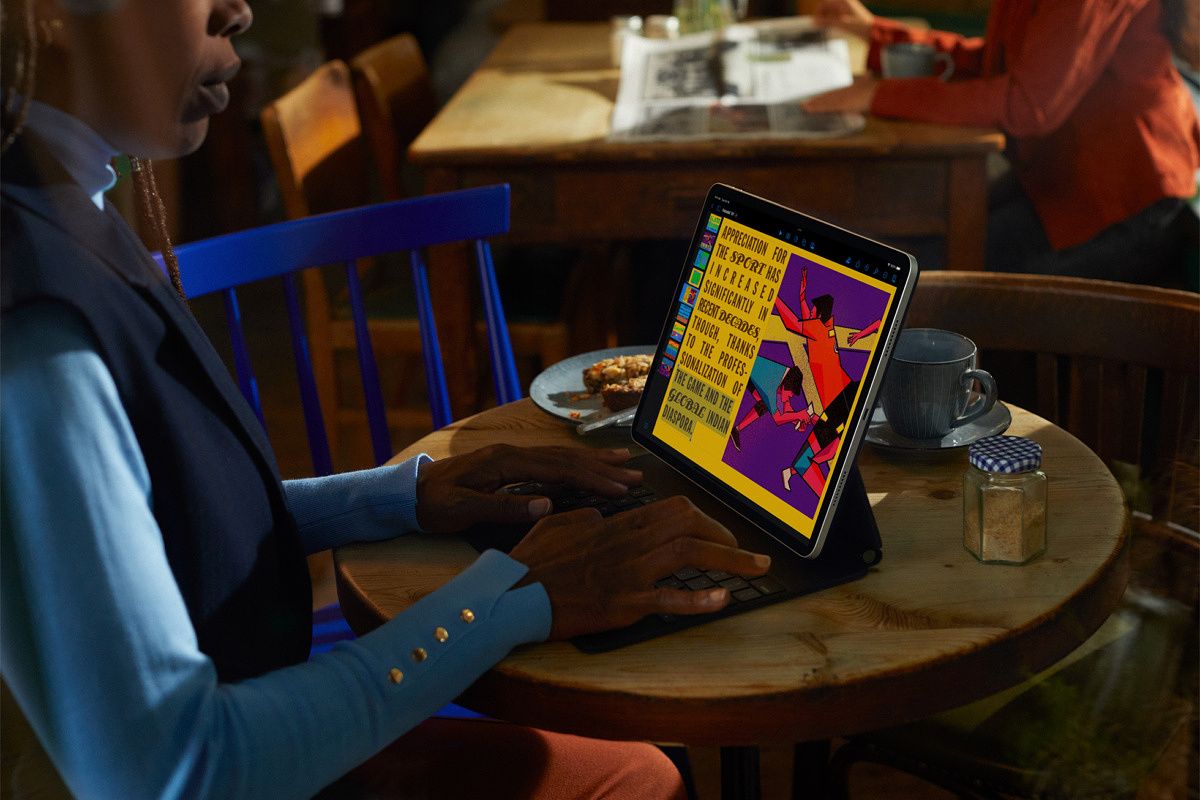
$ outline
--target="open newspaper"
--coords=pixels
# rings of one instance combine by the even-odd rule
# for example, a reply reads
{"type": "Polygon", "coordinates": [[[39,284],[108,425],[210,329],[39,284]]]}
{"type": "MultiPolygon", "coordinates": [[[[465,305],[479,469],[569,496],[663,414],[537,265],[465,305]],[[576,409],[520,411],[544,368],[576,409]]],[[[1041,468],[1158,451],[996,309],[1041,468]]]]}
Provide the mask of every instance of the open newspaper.
{"type": "Polygon", "coordinates": [[[863,128],[863,117],[856,114],[808,114],[799,106],[802,99],[851,84],[852,76],[847,41],[826,37],[823,31],[807,27],[736,25],[717,32],[689,35],[669,40],[627,36],[622,49],[620,82],[612,119],[611,138],[621,140],[646,140],[741,137],[826,137],[847,135],[863,128]]]}

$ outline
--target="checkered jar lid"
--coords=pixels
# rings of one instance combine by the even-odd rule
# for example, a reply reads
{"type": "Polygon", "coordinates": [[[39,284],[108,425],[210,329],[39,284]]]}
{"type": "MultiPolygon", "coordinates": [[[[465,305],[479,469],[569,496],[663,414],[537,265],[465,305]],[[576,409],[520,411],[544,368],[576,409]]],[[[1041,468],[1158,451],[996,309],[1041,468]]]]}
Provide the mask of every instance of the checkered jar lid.
{"type": "Polygon", "coordinates": [[[997,435],[981,439],[969,447],[969,462],[977,468],[991,473],[1011,474],[1029,471],[1040,467],[1042,458],[1042,446],[1036,442],[1022,437],[997,435]]]}

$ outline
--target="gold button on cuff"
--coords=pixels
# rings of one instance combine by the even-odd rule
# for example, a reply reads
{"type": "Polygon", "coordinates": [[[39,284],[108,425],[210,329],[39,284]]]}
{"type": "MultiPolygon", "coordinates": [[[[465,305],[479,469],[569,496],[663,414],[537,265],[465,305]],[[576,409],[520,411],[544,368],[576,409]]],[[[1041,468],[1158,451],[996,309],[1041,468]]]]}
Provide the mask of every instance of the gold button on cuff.
{"type": "Polygon", "coordinates": [[[427,659],[427,651],[423,648],[418,647],[413,650],[411,654],[413,661],[419,663],[427,659]]]}
{"type": "Polygon", "coordinates": [[[468,608],[466,608],[461,611],[460,616],[463,621],[469,624],[473,622],[475,618],[475,614],[468,608]]]}
{"type": "Polygon", "coordinates": [[[437,627],[434,632],[435,639],[440,643],[445,643],[449,637],[448,631],[443,627],[437,627]]]}
{"type": "Polygon", "coordinates": [[[389,679],[394,684],[398,684],[402,682],[404,678],[404,674],[399,668],[392,668],[389,673],[389,679]]]}

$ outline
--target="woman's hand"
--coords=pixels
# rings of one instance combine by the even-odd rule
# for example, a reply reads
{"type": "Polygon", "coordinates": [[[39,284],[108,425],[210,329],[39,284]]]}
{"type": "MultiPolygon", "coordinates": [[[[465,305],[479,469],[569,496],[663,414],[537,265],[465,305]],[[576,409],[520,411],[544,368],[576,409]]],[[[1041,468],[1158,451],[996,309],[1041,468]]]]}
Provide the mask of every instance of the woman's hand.
{"type": "Polygon", "coordinates": [[[814,16],[816,23],[821,26],[830,27],[837,27],[864,38],[868,38],[872,26],[874,22],[874,15],[858,0],[822,0],[814,16]]]}
{"type": "Polygon", "coordinates": [[[809,113],[869,113],[878,82],[875,78],[868,76],[855,77],[853,85],[815,96],[802,103],[802,108],[809,113]]]}
{"type": "Polygon", "coordinates": [[[641,471],[620,467],[630,456],[628,449],[603,450],[569,447],[545,447],[521,448],[509,445],[494,445],[473,452],[428,463],[421,467],[417,483],[417,521],[424,530],[438,533],[460,531],[480,522],[521,523],[539,519],[551,510],[551,502],[545,496],[497,494],[500,487],[528,480],[564,484],[606,496],[619,496],[642,481],[641,471]]]}
{"type": "Polygon", "coordinates": [[[585,509],[554,515],[539,522],[511,552],[511,557],[530,568],[522,584],[540,582],[549,596],[553,616],[550,637],[551,641],[628,625],[653,612],[680,615],[715,612],[729,603],[729,592],[722,588],[693,591],[654,587],[655,582],[684,567],[754,576],[765,574],[770,563],[769,557],[738,549],[735,537],[724,527],[698,510],[686,497],[676,496],[604,519],[595,509],[585,509]]]}

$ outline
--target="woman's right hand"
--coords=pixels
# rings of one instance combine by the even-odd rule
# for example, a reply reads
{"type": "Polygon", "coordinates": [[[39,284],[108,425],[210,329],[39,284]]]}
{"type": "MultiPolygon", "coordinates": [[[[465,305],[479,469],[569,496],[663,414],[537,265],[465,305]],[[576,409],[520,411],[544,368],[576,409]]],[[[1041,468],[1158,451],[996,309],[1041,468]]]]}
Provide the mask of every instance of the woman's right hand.
{"type": "Polygon", "coordinates": [[[858,0],[822,0],[814,16],[816,23],[821,26],[830,27],[837,27],[864,38],[868,38],[875,18],[873,14],[858,0]]]}
{"type": "Polygon", "coordinates": [[[729,603],[729,592],[722,588],[693,591],[655,587],[655,582],[686,566],[746,576],[760,576],[767,571],[771,558],[739,549],[735,537],[724,527],[700,511],[686,497],[676,496],[604,519],[594,508],[551,515],[538,522],[509,555],[530,569],[521,585],[541,582],[550,600],[552,613],[551,641],[626,626],[652,613],[680,615],[716,612],[729,603]]]}

